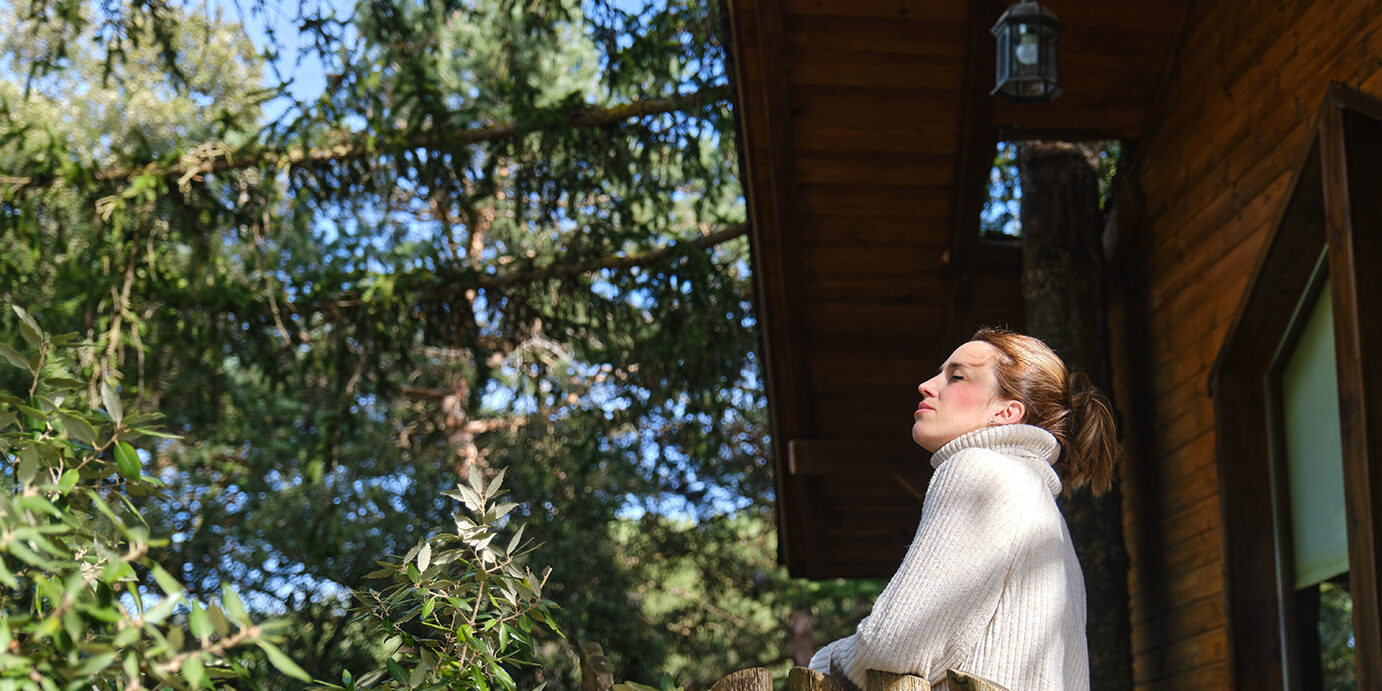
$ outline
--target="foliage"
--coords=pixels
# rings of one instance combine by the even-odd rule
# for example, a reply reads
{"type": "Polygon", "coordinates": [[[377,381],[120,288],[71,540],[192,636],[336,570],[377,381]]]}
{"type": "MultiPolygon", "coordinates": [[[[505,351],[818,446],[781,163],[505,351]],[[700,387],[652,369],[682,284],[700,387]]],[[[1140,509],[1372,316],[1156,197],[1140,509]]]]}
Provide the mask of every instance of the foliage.
{"type": "MultiPolygon", "coordinates": [[[[661,669],[680,685],[703,689],[730,671],[764,665],[783,678],[794,663],[791,618],[793,611],[809,615],[817,646],[851,633],[886,584],[882,580],[844,579],[813,581],[792,578],[776,562],[776,532],[770,511],[757,508],[695,522],[651,514],[619,522],[611,539],[636,581],[628,603],[635,617],[655,623],[668,633],[661,669]]],[[[641,679],[657,679],[655,673],[641,679]]]]}
{"type": "Polygon", "coordinates": [[[14,308],[29,355],[0,343],[0,356],[28,380],[26,395],[0,394],[0,453],[10,469],[0,480],[0,627],[0,687],[11,688],[211,688],[243,671],[224,664],[221,656],[230,649],[252,643],[260,647],[273,665],[289,675],[306,678],[306,674],[277,648],[275,632],[283,623],[254,623],[233,590],[225,588],[221,602],[198,602],[148,553],[164,541],[152,536],[130,499],[155,492],[161,483],[146,473],[141,453],[131,442],[166,436],[149,428],[154,416],[125,409],[114,373],[94,376],[79,365],[90,348],[73,334],[48,336],[23,309],[14,308]],[[101,402],[99,409],[85,404],[88,398],[101,402]]]}
{"type": "Polygon", "coordinates": [[[1355,641],[1353,630],[1353,601],[1347,587],[1349,577],[1345,574],[1340,578],[1319,583],[1319,617],[1318,626],[1321,667],[1323,674],[1322,687],[1328,691],[1338,691],[1357,688],[1355,641]]]}
{"type": "MultiPolygon", "coordinates": [[[[1018,142],[999,142],[996,147],[994,159],[990,172],[986,204],[981,212],[980,233],[987,238],[1019,237],[1021,233],[1020,211],[1022,194],[1017,159],[1018,142]]],[[[1096,170],[1100,208],[1107,213],[1114,179],[1122,152],[1122,143],[1118,139],[1075,144],[1091,161],[1096,170]]]]}
{"type": "MultiPolygon", "coordinates": [[[[342,593],[364,587],[379,555],[404,553],[452,511],[440,491],[476,469],[488,480],[504,469],[516,503],[510,519],[525,522],[554,569],[544,589],[570,637],[603,643],[629,678],[654,679],[696,654],[708,674],[753,656],[780,661],[787,618],[801,600],[767,593],[794,589],[772,564],[772,545],[760,534],[718,549],[740,512],[765,530],[773,496],[747,242],[741,237],[705,245],[707,234],[745,221],[718,1],[670,0],[632,9],[614,2],[478,0],[252,3],[234,20],[159,1],[50,4],[20,3],[7,35],[33,38],[5,60],[0,130],[0,294],[44,307],[43,320],[83,334],[108,363],[127,372],[121,388],[164,416],[183,439],[151,446],[145,464],[167,489],[136,503],[153,528],[174,537],[156,555],[196,595],[212,597],[221,582],[235,582],[251,605],[293,618],[284,642],[313,676],[334,679],[343,662],[379,660],[379,646],[363,623],[345,617],[342,593]],[[689,569],[699,551],[725,567],[717,606],[764,635],[715,650],[711,617],[670,606],[646,587],[665,568],[689,569]],[[261,104],[266,88],[281,95],[297,61],[323,65],[322,94],[261,104]],[[241,27],[281,11],[305,32],[251,51],[241,27]],[[653,100],[674,105],[589,126],[581,118],[653,100]],[[624,522],[637,514],[649,529],[637,541],[621,542],[624,522]],[[688,622],[705,623],[706,638],[682,636],[688,622]]],[[[550,671],[572,663],[562,649],[541,646],[534,653],[550,671]]],[[[0,334],[16,333],[17,321],[0,318],[0,334]]]]}
{"type": "Polygon", "coordinates": [[[503,473],[486,483],[473,466],[468,481],[443,494],[463,504],[474,518],[458,513],[454,516],[455,530],[423,541],[400,560],[379,562],[384,568],[368,576],[393,581],[381,590],[356,591],[362,618],[371,623],[388,656],[384,666],[352,683],[347,676],[345,688],[513,689],[517,688],[509,667],[532,663],[533,637],[543,628],[558,632],[552,616],[553,604],[542,597],[546,573],[540,577],[520,565],[533,546],[523,542],[523,527],[513,532],[501,548],[499,524],[518,504],[494,502],[502,493],[503,473]]]}

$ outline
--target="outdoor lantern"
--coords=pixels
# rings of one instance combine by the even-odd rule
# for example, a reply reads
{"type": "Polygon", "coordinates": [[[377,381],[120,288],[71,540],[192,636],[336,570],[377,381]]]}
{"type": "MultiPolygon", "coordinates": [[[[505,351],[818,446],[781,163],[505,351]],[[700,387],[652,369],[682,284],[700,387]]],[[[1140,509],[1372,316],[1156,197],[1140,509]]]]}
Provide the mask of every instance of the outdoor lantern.
{"type": "Polygon", "coordinates": [[[1040,102],[1053,100],[1064,91],[1058,84],[1058,69],[1057,60],[1059,35],[1064,26],[1050,9],[1043,7],[1034,0],[1025,0],[1009,7],[990,30],[997,40],[996,71],[996,85],[990,94],[1015,102],[1040,102]]]}

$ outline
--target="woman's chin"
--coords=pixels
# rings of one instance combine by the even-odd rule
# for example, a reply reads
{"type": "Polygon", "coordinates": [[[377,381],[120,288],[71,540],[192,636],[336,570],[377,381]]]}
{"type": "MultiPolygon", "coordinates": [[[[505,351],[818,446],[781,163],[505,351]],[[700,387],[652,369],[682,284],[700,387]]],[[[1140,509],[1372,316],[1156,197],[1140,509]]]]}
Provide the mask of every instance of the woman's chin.
{"type": "Polygon", "coordinates": [[[930,453],[934,453],[943,445],[938,445],[934,444],[934,440],[929,439],[920,426],[919,422],[912,427],[912,439],[916,444],[930,453]]]}

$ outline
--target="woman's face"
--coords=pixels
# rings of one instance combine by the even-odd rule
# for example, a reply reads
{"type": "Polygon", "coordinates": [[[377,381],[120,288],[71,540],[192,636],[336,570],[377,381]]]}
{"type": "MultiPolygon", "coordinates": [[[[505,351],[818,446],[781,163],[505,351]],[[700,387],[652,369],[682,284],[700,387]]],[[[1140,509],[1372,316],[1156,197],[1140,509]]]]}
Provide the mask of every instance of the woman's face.
{"type": "Polygon", "coordinates": [[[999,399],[992,363],[998,356],[997,350],[985,341],[970,341],[956,349],[935,377],[918,386],[922,399],[914,415],[913,440],[920,446],[933,453],[950,441],[966,433],[993,424],[1008,424],[1021,421],[1023,409],[1019,402],[999,399]]]}

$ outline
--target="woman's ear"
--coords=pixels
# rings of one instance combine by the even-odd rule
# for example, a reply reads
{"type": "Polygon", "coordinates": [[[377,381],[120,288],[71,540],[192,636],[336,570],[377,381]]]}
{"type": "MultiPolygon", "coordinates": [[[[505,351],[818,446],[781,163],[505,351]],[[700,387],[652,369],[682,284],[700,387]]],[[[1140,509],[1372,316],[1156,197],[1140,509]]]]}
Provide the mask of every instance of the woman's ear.
{"type": "Polygon", "coordinates": [[[1001,402],[1002,407],[995,413],[992,424],[1001,425],[1017,424],[1024,421],[1025,417],[1025,407],[1023,403],[1017,400],[1010,400],[1001,402]]]}

